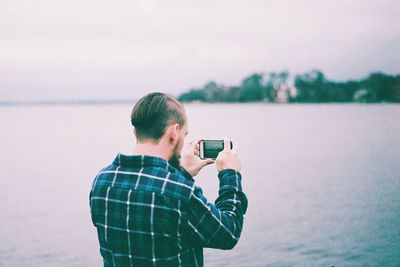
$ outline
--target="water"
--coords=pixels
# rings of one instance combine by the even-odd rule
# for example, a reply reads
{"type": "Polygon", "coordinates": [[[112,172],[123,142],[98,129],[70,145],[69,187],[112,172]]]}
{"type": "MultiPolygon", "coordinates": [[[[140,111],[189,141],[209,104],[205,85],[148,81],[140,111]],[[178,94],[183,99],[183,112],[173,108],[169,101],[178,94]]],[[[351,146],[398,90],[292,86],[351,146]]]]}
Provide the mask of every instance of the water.
{"type": "MultiPolygon", "coordinates": [[[[336,266],[400,266],[400,105],[269,105],[257,104],[207,105],[193,104],[186,106],[190,122],[188,138],[202,137],[213,138],[230,136],[241,156],[243,168],[243,187],[249,198],[249,207],[241,240],[234,250],[228,251],[205,249],[206,266],[336,266]]],[[[1,164],[0,239],[0,266],[100,266],[102,262],[98,249],[96,232],[91,223],[88,202],[88,195],[93,176],[105,165],[111,162],[117,152],[130,153],[134,145],[129,119],[131,105],[108,105],[66,106],[0,106],[0,158],[1,164]]],[[[209,166],[196,178],[211,201],[217,196],[217,183],[215,166],[209,166]]]]}

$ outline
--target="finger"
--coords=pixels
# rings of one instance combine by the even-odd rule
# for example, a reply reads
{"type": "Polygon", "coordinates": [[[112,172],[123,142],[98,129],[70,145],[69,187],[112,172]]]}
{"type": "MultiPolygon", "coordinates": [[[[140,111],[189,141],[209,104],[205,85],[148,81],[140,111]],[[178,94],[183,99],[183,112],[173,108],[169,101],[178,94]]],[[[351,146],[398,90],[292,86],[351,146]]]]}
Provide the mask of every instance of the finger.
{"type": "Polygon", "coordinates": [[[215,162],[215,160],[211,159],[206,159],[207,164],[211,164],[215,162]]]}
{"type": "Polygon", "coordinates": [[[197,148],[196,147],[202,139],[201,138],[197,138],[193,140],[192,140],[190,144],[190,148],[193,150],[197,148]]]}
{"type": "Polygon", "coordinates": [[[230,139],[229,139],[226,137],[223,138],[224,142],[224,149],[222,150],[231,150],[230,145],[230,141],[231,143],[230,139]]]}
{"type": "Polygon", "coordinates": [[[203,167],[204,166],[211,164],[215,162],[213,159],[204,159],[206,160],[202,160],[203,167]]]}

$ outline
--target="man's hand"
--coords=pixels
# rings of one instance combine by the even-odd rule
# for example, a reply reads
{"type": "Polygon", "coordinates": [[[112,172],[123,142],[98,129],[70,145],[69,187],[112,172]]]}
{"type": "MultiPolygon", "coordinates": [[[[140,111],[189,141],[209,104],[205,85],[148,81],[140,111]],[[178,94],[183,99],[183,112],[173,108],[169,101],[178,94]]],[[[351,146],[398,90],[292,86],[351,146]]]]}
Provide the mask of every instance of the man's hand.
{"type": "Polygon", "coordinates": [[[232,169],[236,171],[240,172],[241,168],[240,160],[237,152],[231,149],[230,146],[230,140],[226,138],[224,138],[224,150],[221,151],[216,159],[216,165],[218,172],[223,170],[224,169],[232,169]]]}
{"type": "Polygon", "coordinates": [[[181,166],[193,177],[197,175],[200,171],[201,169],[207,165],[214,163],[214,160],[210,159],[206,159],[204,160],[200,159],[199,154],[199,143],[202,139],[195,139],[190,142],[189,145],[182,154],[181,162],[181,166]]]}

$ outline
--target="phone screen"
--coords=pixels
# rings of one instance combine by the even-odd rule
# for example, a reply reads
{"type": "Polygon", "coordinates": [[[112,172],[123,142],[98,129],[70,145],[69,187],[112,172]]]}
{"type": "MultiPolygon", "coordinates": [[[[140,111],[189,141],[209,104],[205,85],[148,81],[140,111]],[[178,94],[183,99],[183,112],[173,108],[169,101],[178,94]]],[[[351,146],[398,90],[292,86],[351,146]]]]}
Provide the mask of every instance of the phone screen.
{"type": "MultiPolygon", "coordinates": [[[[216,159],[220,151],[222,151],[224,148],[224,144],[223,140],[203,140],[200,142],[201,152],[203,153],[200,153],[201,158],[207,158],[216,159]]],[[[231,149],[232,147],[232,141],[231,143],[231,149]]]]}

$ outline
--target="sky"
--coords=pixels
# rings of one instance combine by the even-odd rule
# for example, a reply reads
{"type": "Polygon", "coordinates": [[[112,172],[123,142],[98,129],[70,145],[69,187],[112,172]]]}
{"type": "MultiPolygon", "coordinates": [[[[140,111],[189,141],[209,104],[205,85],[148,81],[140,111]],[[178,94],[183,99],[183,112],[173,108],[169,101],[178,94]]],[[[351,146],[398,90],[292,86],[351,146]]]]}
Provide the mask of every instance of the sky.
{"type": "Polygon", "coordinates": [[[286,70],[293,74],[302,73],[315,69],[321,69],[328,79],[343,80],[365,78],[370,72],[381,71],[391,74],[400,74],[400,2],[396,0],[201,0],[142,0],[89,1],[85,0],[0,0],[0,101],[74,100],[81,99],[136,99],[151,91],[161,91],[176,95],[193,88],[198,88],[211,80],[224,85],[237,85],[245,77],[256,72],[263,73],[286,70]]]}

